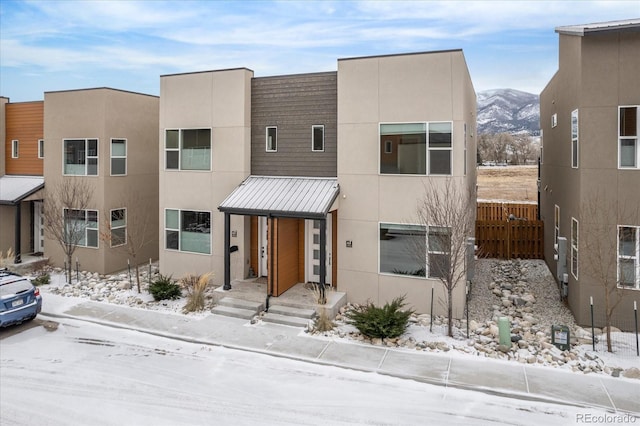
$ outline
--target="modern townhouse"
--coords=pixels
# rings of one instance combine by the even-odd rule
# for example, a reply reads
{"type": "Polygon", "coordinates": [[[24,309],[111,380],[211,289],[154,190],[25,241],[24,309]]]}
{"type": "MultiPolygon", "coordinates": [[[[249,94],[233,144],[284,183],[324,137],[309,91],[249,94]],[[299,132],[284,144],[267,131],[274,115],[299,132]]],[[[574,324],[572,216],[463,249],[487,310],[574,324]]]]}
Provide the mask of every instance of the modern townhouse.
{"type": "MultiPolygon", "coordinates": [[[[84,208],[62,208],[60,212],[68,228],[81,231],[72,263],[75,269],[76,260],[80,269],[104,274],[126,269],[128,256],[127,249],[130,237],[135,235],[138,246],[136,257],[140,263],[157,258],[158,157],[158,123],[159,97],[107,88],[92,89],[46,92],[44,102],[44,138],[47,151],[44,160],[44,172],[47,194],[52,194],[66,182],[83,182],[90,195],[90,200],[84,208]]],[[[62,266],[66,257],[58,241],[45,232],[45,254],[54,265],[62,266]]]]}
{"type": "Polygon", "coordinates": [[[42,202],[44,181],[43,172],[44,143],[43,134],[43,101],[11,103],[8,98],[0,97],[0,135],[1,139],[0,160],[0,251],[6,255],[10,249],[14,254],[13,263],[21,263],[23,254],[43,253],[44,248],[44,230],[42,226],[42,202]]]}
{"type": "Polygon", "coordinates": [[[640,299],[640,147],[638,142],[640,99],[640,19],[555,28],[559,38],[559,69],[540,95],[542,142],[540,196],[541,217],[545,222],[545,259],[559,281],[567,281],[567,300],[579,324],[589,324],[591,301],[600,310],[607,304],[603,283],[612,282],[609,304],[617,304],[614,317],[633,318],[633,302],[640,299]],[[566,258],[562,255],[565,242],[566,237],[566,258]],[[561,267],[566,261],[566,273],[561,267]]]}
{"type": "MultiPolygon", "coordinates": [[[[160,115],[160,271],[178,277],[190,273],[214,272],[214,280],[228,287],[232,281],[253,276],[266,276],[268,294],[277,297],[299,282],[326,283],[347,294],[349,301],[383,303],[403,294],[417,311],[427,312],[434,287],[439,301],[445,293],[438,278],[429,273],[429,260],[438,256],[434,252],[419,261],[408,252],[409,239],[422,239],[426,246],[431,231],[429,224],[415,223],[417,200],[423,195],[425,179],[440,183],[451,178],[466,194],[475,191],[475,123],[476,99],[462,50],[341,59],[336,72],[254,78],[252,71],[244,68],[161,76],[160,115]],[[395,245],[381,235],[398,235],[395,245]],[[409,269],[423,272],[406,274],[409,269]]],[[[462,316],[465,290],[464,282],[454,293],[454,315],[462,316]]]]}

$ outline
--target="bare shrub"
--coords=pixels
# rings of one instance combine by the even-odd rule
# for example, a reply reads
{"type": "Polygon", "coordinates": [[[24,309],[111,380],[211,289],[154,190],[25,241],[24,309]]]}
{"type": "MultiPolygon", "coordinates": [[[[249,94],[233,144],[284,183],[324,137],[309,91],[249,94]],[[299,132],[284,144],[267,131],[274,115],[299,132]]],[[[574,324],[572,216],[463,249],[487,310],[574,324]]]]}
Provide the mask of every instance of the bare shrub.
{"type": "Polygon", "coordinates": [[[210,285],[210,280],[214,273],[209,272],[199,276],[190,274],[184,277],[180,281],[180,285],[187,291],[187,302],[183,308],[183,312],[194,312],[203,310],[205,306],[205,294],[210,285]]]}
{"type": "Polygon", "coordinates": [[[336,325],[332,319],[329,315],[326,309],[321,309],[319,314],[315,321],[314,325],[313,330],[319,332],[325,332],[334,329],[336,325]]]}

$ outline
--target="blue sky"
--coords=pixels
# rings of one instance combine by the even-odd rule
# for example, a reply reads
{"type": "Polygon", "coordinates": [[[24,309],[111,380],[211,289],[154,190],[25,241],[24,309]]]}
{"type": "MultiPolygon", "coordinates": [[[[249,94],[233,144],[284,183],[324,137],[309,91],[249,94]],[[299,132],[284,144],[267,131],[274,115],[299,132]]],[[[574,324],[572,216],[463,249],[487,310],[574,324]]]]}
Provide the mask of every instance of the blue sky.
{"type": "Polygon", "coordinates": [[[557,70],[557,26],[589,23],[640,17],[640,0],[614,1],[445,1],[301,1],[126,1],[0,1],[0,94],[16,102],[43,99],[43,92],[106,86],[120,89],[159,95],[159,75],[227,68],[246,67],[263,76],[337,70],[337,58],[463,48],[476,91],[508,87],[538,94],[557,70]]]}

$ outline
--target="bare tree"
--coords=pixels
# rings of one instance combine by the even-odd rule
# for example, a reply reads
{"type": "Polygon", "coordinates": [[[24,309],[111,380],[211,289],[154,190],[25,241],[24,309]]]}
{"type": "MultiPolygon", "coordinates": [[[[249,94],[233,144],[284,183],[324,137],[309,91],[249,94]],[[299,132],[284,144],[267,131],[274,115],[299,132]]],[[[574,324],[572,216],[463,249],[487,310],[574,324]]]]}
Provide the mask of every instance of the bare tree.
{"type": "MultiPolygon", "coordinates": [[[[625,236],[622,230],[618,228],[617,224],[626,223],[632,223],[631,218],[638,215],[640,210],[638,206],[630,208],[621,200],[620,205],[611,202],[600,192],[593,191],[584,201],[581,210],[580,230],[573,230],[574,236],[578,231],[583,243],[579,261],[584,278],[590,279],[601,288],[605,310],[605,320],[607,343],[607,351],[612,352],[611,330],[614,313],[623,299],[624,283],[628,281],[629,277],[625,276],[626,270],[619,267],[617,254],[620,242],[624,240],[625,236]]],[[[571,245],[569,245],[569,262],[578,262],[578,259],[573,257],[571,251],[571,245]]]]}
{"type": "Polygon", "coordinates": [[[502,162],[506,162],[507,158],[507,148],[513,143],[513,139],[511,135],[507,133],[502,133],[498,134],[481,134],[478,143],[478,149],[481,154],[482,161],[491,161],[497,163],[502,162]]]}
{"type": "Polygon", "coordinates": [[[143,202],[144,198],[138,194],[132,192],[129,197],[120,204],[124,208],[105,212],[105,231],[100,232],[100,239],[111,246],[119,249],[133,262],[135,269],[136,282],[138,293],[141,293],[140,274],[139,268],[141,261],[137,258],[143,251],[144,248],[157,241],[157,237],[155,223],[153,219],[157,214],[157,207],[143,202]],[[113,226],[114,223],[123,224],[125,226],[113,226]]]}
{"type": "Polygon", "coordinates": [[[533,143],[531,136],[527,133],[520,133],[512,136],[512,140],[510,144],[509,149],[512,155],[512,163],[517,164],[526,164],[528,160],[533,159],[536,154],[536,149],[533,143]]]}
{"type": "Polygon", "coordinates": [[[48,184],[45,189],[43,219],[45,231],[52,239],[60,245],[66,257],[67,279],[71,281],[72,262],[73,254],[80,243],[87,238],[87,211],[92,195],[92,191],[86,180],[79,178],[66,178],[54,184],[48,184]]]}
{"type": "Polygon", "coordinates": [[[474,231],[476,211],[475,206],[475,193],[467,189],[462,180],[456,180],[452,178],[444,178],[435,180],[427,179],[424,184],[424,193],[418,204],[417,212],[418,220],[428,226],[426,242],[423,248],[417,251],[422,260],[427,259],[427,277],[440,279],[446,291],[446,298],[444,302],[446,306],[448,322],[448,335],[453,337],[453,292],[461,284],[466,285],[466,266],[465,261],[468,237],[472,236],[474,231]]]}

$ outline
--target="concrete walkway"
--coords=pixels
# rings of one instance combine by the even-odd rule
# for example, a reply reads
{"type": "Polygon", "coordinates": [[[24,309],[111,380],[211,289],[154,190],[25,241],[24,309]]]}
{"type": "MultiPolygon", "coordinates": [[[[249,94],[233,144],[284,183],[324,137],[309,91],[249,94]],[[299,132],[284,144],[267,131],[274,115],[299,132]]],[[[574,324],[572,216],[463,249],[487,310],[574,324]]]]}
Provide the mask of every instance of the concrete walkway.
{"type": "Polygon", "coordinates": [[[199,317],[140,309],[89,301],[72,304],[64,297],[49,294],[41,315],[60,319],[71,318],[196,343],[215,345],[304,361],[387,375],[450,387],[481,391],[503,396],[595,408],[621,413],[630,413],[640,418],[640,381],[593,374],[584,375],[556,369],[474,357],[461,354],[438,354],[380,347],[339,340],[311,337],[299,328],[266,323],[252,325],[246,320],[214,315],[199,317]]]}

